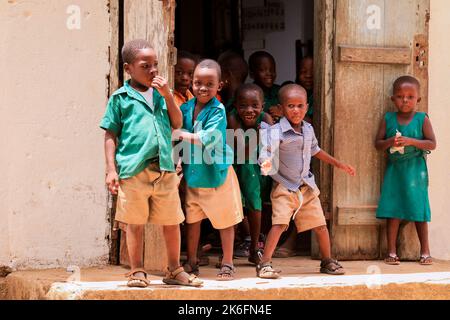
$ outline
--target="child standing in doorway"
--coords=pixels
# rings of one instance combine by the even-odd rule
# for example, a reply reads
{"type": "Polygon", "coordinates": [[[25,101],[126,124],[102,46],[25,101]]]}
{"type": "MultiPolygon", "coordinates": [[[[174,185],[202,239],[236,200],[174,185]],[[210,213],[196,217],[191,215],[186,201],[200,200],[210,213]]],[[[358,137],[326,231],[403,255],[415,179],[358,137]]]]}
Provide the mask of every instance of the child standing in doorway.
{"type": "MultiPolygon", "coordinates": [[[[264,96],[261,88],[254,84],[243,84],[236,90],[234,103],[235,109],[230,113],[228,118],[229,128],[235,130],[236,144],[236,150],[244,153],[243,162],[236,162],[235,167],[241,189],[244,207],[246,208],[250,239],[248,251],[248,261],[254,264],[260,263],[259,253],[262,249],[258,246],[261,230],[261,214],[263,202],[270,202],[270,193],[271,181],[270,177],[261,175],[260,168],[257,162],[259,150],[258,132],[262,121],[272,126],[273,122],[271,116],[263,111],[263,106],[264,96]]],[[[236,160],[241,160],[238,156],[236,160]]]]}
{"type": "Polygon", "coordinates": [[[197,252],[200,235],[201,221],[206,218],[210,220],[213,227],[219,230],[222,244],[223,257],[216,280],[230,280],[234,279],[235,268],[233,262],[234,226],[242,221],[243,217],[239,184],[232,166],[233,158],[233,152],[226,142],[226,130],[227,124],[225,108],[217,99],[216,95],[221,87],[221,69],[217,62],[207,59],[200,62],[194,71],[193,88],[195,98],[182,105],[181,110],[183,114],[183,130],[174,131],[174,140],[183,140],[183,166],[184,178],[186,182],[185,201],[187,241],[187,261],[184,266],[187,272],[195,274],[199,273],[197,252]]]}
{"type": "Polygon", "coordinates": [[[431,219],[431,215],[428,194],[428,174],[425,155],[436,148],[436,141],[431,122],[426,113],[417,111],[417,104],[421,101],[420,92],[420,82],[412,76],[402,76],[393,83],[393,94],[391,98],[398,112],[387,112],[381,123],[377,135],[375,145],[378,150],[387,151],[388,159],[377,212],[377,219],[387,219],[387,232],[388,252],[384,261],[388,264],[395,265],[401,264],[397,255],[396,244],[400,220],[414,221],[421,246],[420,264],[429,265],[433,263],[430,253],[428,238],[428,223],[431,219]]]}
{"type": "Polygon", "coordinates": [[[125,71],[131,76],[131,80],[127,81],[124,86],[113,93],[109,100],[105,114],[99,126],[105,130],[106,183],[112,194],[118,194],[116,215],[115,219],[126,226],[126,238],[131,270],[128,274],[129,280],[127,284],[131,287],[146,287],[150,284],[143,266],[143,243],[144,228],[147,223],[162,225],[168,258],[168,268],[163,283],[193,286],[202,286],[202,281],[186,273],[180,265],[180,224],[184,219],[178,194],[178,179],[175,172],[172,158],[171,129],[181,128],[182,122],[182,115],[180,110],[175,104],[166,80],[158,74],[157,68],[158,62],[156,52],[146,40],[134,40],[125,44],[122,50],[125,71]]]}
{"type": "Polygon", "coordinates": [[[254,83],[261,87],[264,93],[264,111],[270,114],[275,122],[278,122],[282,115],[281,108],[279,107],[278,92],[280,90],[280,86],[274,83],[277,77],[276,68],[276,63],[274,57],[269,53],[265,51],[257,51],[250,55],[249,60],[249,65],[250,77],[254,79],[254,83]]]}
{"type": "Polygon", "coordinates": [[[329,235],[320,201],[318,196],[320,192],[315,183],[314,177],[310,171],[310,158],[314,157],[338,168],[353,176],[355,172],[354,168],[339,161],[324,151],[320,149],[312,127],[309,123],[303,121],[307,111],[307,94],[304,88],[295,84],[291,84],[280,88],[279,96],[284,116],[279,123],[263,130],[263,146],[260,157],[261,173],[270,175],[274,181],[271,194],[272,208],[272,227],[268,235],[261,263],[257,265],[256,270],[257,276],[263,278],[279,278],[279,272],[272,267],[271,259],[281,235],[287,228],[291,219],[293,219],[298,232],[313,230],[318,240],[322,260],[320,272],[335,275],[345,274],[343,267],[335,260],[331,258],[331,248],[329,235]],[[279,161],[275,163],[277,156],[279,161]]]}

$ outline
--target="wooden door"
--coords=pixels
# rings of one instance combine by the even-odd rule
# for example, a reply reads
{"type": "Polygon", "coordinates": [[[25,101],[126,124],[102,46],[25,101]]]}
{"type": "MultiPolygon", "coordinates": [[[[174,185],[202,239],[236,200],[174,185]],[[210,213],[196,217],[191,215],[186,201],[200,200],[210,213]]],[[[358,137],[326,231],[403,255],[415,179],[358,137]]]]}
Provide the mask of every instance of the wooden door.
{"type": "MultiPolygon", "coordinates": [[[[423,111],[427,111],[428,73],[428,42],[429,0],[319,0],[318,5],[325,13],[319,26],[328,33],[322,35],[321,40],[326,42],[319,44],[323,65],[319,81],[320,86],[325,92],[320,93],[323,123],[321,131],[325,146],[329,146],[336,158],[354,165],[357,170],[357,177],[351,177],[339,170],[332,170],[332,174],[326,174],[328,169],[321,169],[321,182],[329,181],[324,183],[325,192],[331,190],[325,197],[331,204],[331,230],[333,254],[339,259],[376,259],[381,257],[386,247],[385,225],[374,217],[380,193],[385,164],[384,154],[375,150],[374,140],[380,121],[385,112],[395,110],[390,100],[393,82],[399,75],[410,74],[416,76],[422,83],[422,101],[419,108],[423,111]],[[334,24],[329,22],[334,18],[334,24]]],[[[413,223],[401,226],[399,241],[399,255],[404,259],[417,259],[419,255],[419,246],[413,223]]]]}
{"type": "MultiPolygon", "coordinates": [[[[128,41],[135,39],[146,39],[151,43],[157,54],[158,60],[158,73],[168,79],[170,86],[173,87],[173,67],[176,62],[176,51],[174,44],[175,0],[114,0],[111,9],[117,11],[116,19],[112,22],[113,28],[113,34],[117,34],[119,46],[128,41]]],[[[145,229],[144,244],[144,266],[146,270],[163,271],[166,266],[166,251],[162,227],[148,224],[145,229]]],[[[125,232],[121,230],[120,253],[120,263],[124,264],[128,264],[128,254],[126,250],[125,232]]],[[[128,75],[124,74],[124,80],[128,79],[128,75]]]]}

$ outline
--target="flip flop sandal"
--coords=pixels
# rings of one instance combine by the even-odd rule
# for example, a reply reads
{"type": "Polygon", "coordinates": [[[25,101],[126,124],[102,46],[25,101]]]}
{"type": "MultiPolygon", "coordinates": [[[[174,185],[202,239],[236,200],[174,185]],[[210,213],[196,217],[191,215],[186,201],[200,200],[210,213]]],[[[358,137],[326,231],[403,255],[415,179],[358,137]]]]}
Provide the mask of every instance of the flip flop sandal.
{"type": "Polygon", "coordinates": [[[144,269],[140,268],[136,269],[134,269],[125,275],[125,276],[129,278],[127,285],[129,287],[145,288],[150,285],[150,281],[147,278],[148,274],[147,273],[144,269]],[[144,278],[140,277],[136,277],[135,274],[140,272],[144,274],[144,278]]]}
{"type": "Polygon", "coordinates": [[[162,279],[163,283],[170,285],[179,285],[186,286],[199,287],[203,285],[203,281],[202,281],[195,275],[194,274],[190,275],[186,272],[182,266],[181,266],[176,269],[177,270],[171,271],[167,269],[165,278],[162,279]]]}
{"type": "Polygon", "coordinates": [[[273,269],[273,268],[270,262],[266,263],[258,264],[256,268],[256,273],[257,277],[265,279],[278,279],[280,276],[281,271],[273,269]]]}
{"type": "Polygon", "coordinates": [[[320,268],[320,272],[323,273],[333,275],[341,275],[345,274],[345,272],[344,268],[340,265],[338,261],[333,259],[326,259],[321,261],[320,268]]]}
{"type": "Polygon", "coordinates": [[[433,260],[431,256],[427,255],[421,255],[420,258],[419,263],[422,265],[431,265],[433,264],[433,260]]]}
{"type": "Polygon", "coordinates": [[[217,274],[216,280],[219,281],[227,281],[234,280],[234,274],[236,271],[235,267],[233,265],[229,264],[223,264],[221,267],[220,271],[217,274]]]}
{"type": "Polygon", "coordinates": [[[389,254],[384,260],[385,263],[389,265],[400,265],[400,261],[399,257],[395,254],[396,255],[389,254]]]}

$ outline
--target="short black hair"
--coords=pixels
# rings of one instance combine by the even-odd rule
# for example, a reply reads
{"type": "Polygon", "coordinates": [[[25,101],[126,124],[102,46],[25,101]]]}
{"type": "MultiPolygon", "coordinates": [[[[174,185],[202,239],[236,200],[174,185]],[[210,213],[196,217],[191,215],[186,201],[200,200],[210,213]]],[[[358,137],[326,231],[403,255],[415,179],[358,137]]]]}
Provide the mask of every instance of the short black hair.
{"type": "Polygon", "coordinates": [[[198,68],[202,68],[215,69],[217,72],[218,76],[218,80],[221,81],[221,68],[219,64],[214,60],[210,59],[205,59],[201,61],[200,61],[197,66],[196,69],[198,68]]]}
{"type": "Polygon", "coordinates": [[[232,50],[227,50],[221,54],[218,58],[218,62],[221,67],[223,72],[229,71],[239,79],[241,83],[245,82],[245,81],[248,76],[249,69],[248,65],[243,56],[236,52],[232,50]]]}
{"type": "Polygon", "coordinates": [[[274,57],[269,53],[265,51],[257,51],[253,53],[252,53],[249,58],[249,68],[252,72],[256,71],[259,60],[263,58],[267,58],[271,60],[274,65],[276,65],[276,63],[274,57]]]}
{"type": "Polygon", "coordinates": [[[400,86],[406,83],[408,83],[417,86],[418,91],[420,91],[421,86],[419,80],[414,77],[409,75],[404,75],[406,76],[402,76],[396,79],[393,84],[393,91],[397,90],[400,86]]]}
{"type": "Polygon", "coordinates": [[[138,52],[143,49],[154,49],[151,45],[148,40],[142,39],[136,39],[128,42],[124,44],[124,45],[121,52],[123,62],[128,64],[133,63],[136,58],[138,52]]]}
{"type": "Polygon", "coordinates": [[[235,98],[236,98],[242,93],[248,91],[253,91],[257,92],[261,99],[262,103],[264,103],[264,95],[263,91],[258,85],[250,83],[246,83],[248,84],[243,84],[238,87],[235,92],[235,98]]]}
{"type": "Polygon", "coordinates": [[[181,50],[177,52],[177,62],[182,59],[188,59],[193,61],[195,65],[196,63],[197,65],[197,60],[195,56],[191,53],[187,51],[181,50]]]}
{"type": "Polygon", "coordinates": [[[287,92],[294,91],[298,91],[302,92],[307,98],[307,90],[300,85],[296,84],[288,84],[282,87],[281,87],[278,93],[278,98],[281,104],[283,103],[284,96],[287,92]]]}

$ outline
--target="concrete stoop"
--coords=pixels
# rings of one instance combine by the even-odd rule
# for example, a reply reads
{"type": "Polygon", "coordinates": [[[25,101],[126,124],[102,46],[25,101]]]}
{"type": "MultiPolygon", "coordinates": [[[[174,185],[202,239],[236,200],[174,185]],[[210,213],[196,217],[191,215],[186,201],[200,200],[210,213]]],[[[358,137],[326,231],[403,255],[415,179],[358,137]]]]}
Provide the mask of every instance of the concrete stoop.
{"type": "Polygon", "coordinates": [[[291,258],[275,265],[283,265],[283,278],[276,280],[267,280],[254,277],[254,268],[244,264],[238,266],[237,280],[222,282],[214,280],[217,269],[211,267],[201,268],[202,279],[206,282],[202,288],[170,286],[162,283],[160,274],[150,274],[151,285],[146,289],[128,288],[123,276],[127,269],[116,266],[108,266],[101,268],[82,269],[78,274],[70,276],[63,270],[48,270],[15,272],[6,277],[7,299],[93,300],[130,300],[134,299],[143,300],[250,300],[293,299],[305,300],[334,299],[391,299],[395,300],[424,299],[441,299],[450,300],[450,262],[436,263],[432,266],[420,266],[416,263],[402,263],[402,266],[387,266],[380,262],[366,261],[343,262],[347,270],[347,276],[331,276],[317,273],[317,261],[306,260],[302,258],[291,258]]]}

